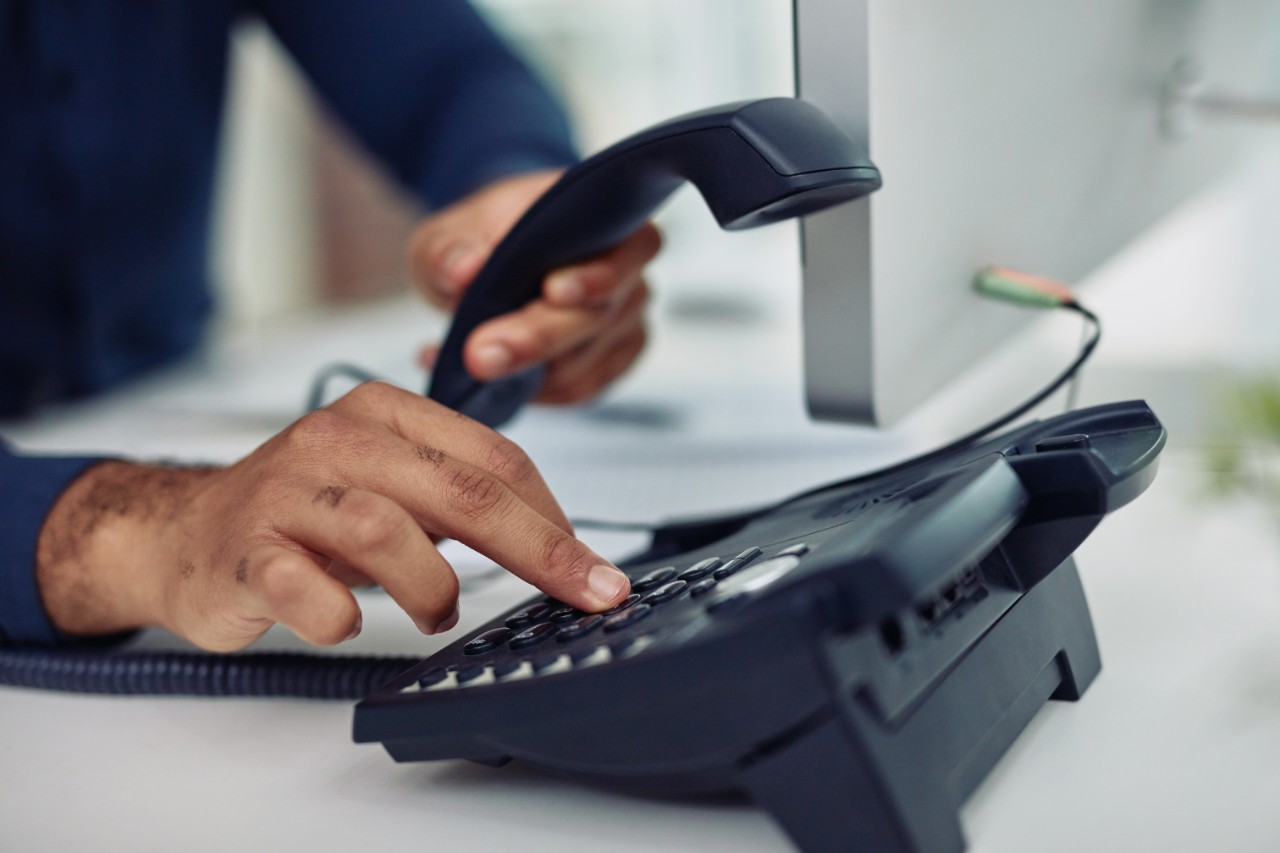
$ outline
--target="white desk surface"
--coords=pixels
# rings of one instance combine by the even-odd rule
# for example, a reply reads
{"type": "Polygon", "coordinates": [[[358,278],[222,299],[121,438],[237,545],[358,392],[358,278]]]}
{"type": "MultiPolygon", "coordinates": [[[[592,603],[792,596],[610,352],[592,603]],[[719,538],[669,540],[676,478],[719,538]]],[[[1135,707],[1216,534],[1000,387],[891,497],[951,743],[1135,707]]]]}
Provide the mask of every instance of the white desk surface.
{"type": "MultiPolygon", "coordinates": [[[[377,746],[352,744],[350,703],[90,697],[5,689],[0,696],[0,849],[137,851],[491,849],[555,850],[586,845],[605,850],[785,850],[788,843],[764,813],[745,803],[643,799],[579,786],[513,765],[498,771],[464,762],[397,765],[377,746]]],[[[1078,554],[1105,661],[1102,674],[1079,704],[1049,703],[965,806],[961,819],[972,851],[1274,851],[1280,827],[1280,521],[1255,504],[1205,499],[1201,448],[1175,430],[1154,488],[1101,526],[1078,554]]],[[[511,433],[534,455],[571,516],[646,520],[751,505],[898,458],[947,432],[946,397],[900,428],[884,433],[807,424],[801,411],[795,309],[784,285],[767,312],[699,329],[663,314],[651,353],[600,411],[532,414],[511,433]]],[[[104,401],[0,428],[20,446],[218,460],[236,458],[297,415],[309,376],[329,359],[350,359],[411,384],[410,352],[436,320],[399,302],[300,321],[267,337],[222,344],[211,357],[104,401]]],[[[1085,386],[1087,396],[1144,396],[1147,383],[1185,420],[1187,380],[1210,362],[1239,360],[1240,333],[1214,339],[1212,328],[1241,329],[1250,315],[1248,293],[1207,320],[1197,310],[1197,269],[1222,267],[1224,237],[1212,227],[1258,196],[1238,193],[1207,202],[1182,227],[1209,237],[1190,245],[1181,231],[1106,270],[1089,290],[1111,332],[1085,386]],[[1141,337],[1151,311],[1130,293],[1151,276],[1162,283],[1168,322],[1191,315],[1181,345],[1159,352],[1161,335],[1141,337]]],[[[365,629],[348,651],[425,655],[454,638],[422,638],[385,596],[361,592],[365,629]]],[[[524,596],[528,589],[509,577],[485,581],[486,562],[460,549],[449,552],[474,587],[463,599],[462,633],[524,596]]],[[[794,283],[788,233],[740,238],[742,268],[794,283]]],[[[640,542],[636,537],[583,533],[605,552],[619,557],[640,542]]],[[[993,384],[994,367],[956,390],[962,396],[993,384]]],[[[297,648],[290,635],[272,631],[261,648],[297,648]]],[[[150,632],[142,646],[172,647],[174,639],[150,632]]]]}

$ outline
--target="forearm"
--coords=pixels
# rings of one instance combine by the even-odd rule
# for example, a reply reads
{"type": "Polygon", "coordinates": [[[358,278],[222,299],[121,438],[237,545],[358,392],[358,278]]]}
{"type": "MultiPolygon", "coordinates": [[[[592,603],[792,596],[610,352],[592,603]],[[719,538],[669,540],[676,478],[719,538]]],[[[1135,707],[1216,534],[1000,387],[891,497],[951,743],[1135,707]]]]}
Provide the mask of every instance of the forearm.
{"type": "Polygon", "coordinates": [[[541,169],[567,166],[577,159],[565,116],[549,92],[491,30],[465,0],[433,0],[416,3],[353,4],[344,0],[317,0],[304,4],[274,0],[254,0],[252,7],[257,9],[300,65],[324,100],[354,133],[412,191],[423,195],[432,207],[441,207],[500,177],[541,169]]]}
{"type": "Polygon", "coordinates": [[[51,509],[41,529],[36,548],[36,581],[47,615],[57,630],[78,636],[114,633],[165,622],[165,574],[180,578],[194,565],[173,551],[175,529],[198,486],[215,469],[203,468],[175,468],[109,460],[89,468],[67,488],[51,509]]]}

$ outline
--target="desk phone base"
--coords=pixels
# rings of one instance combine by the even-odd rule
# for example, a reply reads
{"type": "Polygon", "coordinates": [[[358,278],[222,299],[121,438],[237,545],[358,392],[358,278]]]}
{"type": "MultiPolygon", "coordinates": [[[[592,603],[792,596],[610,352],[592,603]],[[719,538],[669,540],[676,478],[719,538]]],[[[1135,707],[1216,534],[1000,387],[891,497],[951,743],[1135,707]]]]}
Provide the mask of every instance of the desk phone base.
{"type": "Polygon", "coordinates": [[[587,782],[664,795],[741,790],[770,812],[797,846],[806,851],[959,851],[965,847],[956,811],[1048,699],[1077,700],[1100,670],[1099,654],[1072,553],[1106,514],[1138,496],[1154,478],[1166,433],[1144,403],[1129,402],[1083,410],[1035,423],[957,452],[931,454],[877,473],[821,488],[762,510],[664,526],[656,531],[649,550],[624,564],[634,584],[628,601],[607,614],[585,614],[544,597],[533,598],[405,672],[356,706],[355,740],[381,743],[398,762],[464,758],[498,766],[514,759],[587,782]]]}

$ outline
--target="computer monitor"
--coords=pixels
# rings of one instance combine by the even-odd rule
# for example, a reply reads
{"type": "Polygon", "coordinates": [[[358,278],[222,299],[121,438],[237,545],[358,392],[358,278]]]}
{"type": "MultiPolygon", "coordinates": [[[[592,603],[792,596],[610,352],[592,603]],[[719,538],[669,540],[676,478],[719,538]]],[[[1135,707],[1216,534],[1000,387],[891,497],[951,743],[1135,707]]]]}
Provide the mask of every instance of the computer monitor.
{"type": "Polygon", "coordinates": [[[884,189],[866,200],[806,219],[803,226],[805,371],[808,408],[819,419],[885,424],[896,421],[1014,333],[1029,314],[977,297],[970,285],[976,270],[995,263],[1071,281],[1079,280],[1181,201],[1225,172],[1258,133],[1220,121],[1189,129],[1167,110],[1170,87],[1194,65],[1215,90],[1279,97],[1280,5],[1271,0],[875,0],[794,0],[798,94],[822,108],[868,149],[885,177],[884,189]]]}

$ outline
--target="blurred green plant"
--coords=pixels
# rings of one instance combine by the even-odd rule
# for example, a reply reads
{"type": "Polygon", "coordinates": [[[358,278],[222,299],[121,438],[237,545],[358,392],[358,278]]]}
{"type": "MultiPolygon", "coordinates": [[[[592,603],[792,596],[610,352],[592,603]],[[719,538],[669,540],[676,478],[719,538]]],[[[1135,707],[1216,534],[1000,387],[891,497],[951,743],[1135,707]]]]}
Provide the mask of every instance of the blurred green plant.
{"type": "Polygon", "coordinates": [[[1263,499],[1276,508],[1280,508],[1280,376],[1270,374],[1234,380],[1222,403],[1222,426],[1209,446],[1208,459],[1210,476],[1208,486],[1217,495],[1248,495],[1263,499]]]}

